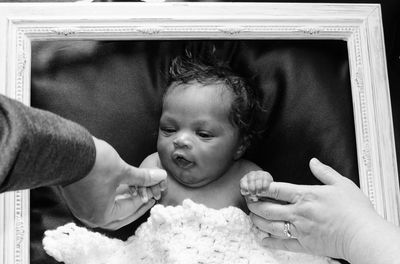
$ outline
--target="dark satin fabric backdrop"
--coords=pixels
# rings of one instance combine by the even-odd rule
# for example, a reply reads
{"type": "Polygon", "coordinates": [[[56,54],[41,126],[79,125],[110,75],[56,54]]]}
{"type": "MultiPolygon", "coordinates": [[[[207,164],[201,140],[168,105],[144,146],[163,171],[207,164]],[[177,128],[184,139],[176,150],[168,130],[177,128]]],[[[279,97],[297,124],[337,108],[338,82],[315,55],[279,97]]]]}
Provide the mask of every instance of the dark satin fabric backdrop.
{"type": "MultiPolygon", "coordinates": [[[[320,184],[309,171],[308,160],[314,156],[331,165],[341,173],[358,183],[358,175],[352,105],[346,42],[342,41],[292,40],[204,41],[183,41],[89,41],[35,42],[32,47],[32,106],[51,111],[81,124],[96,136],[105,140],[115,147],[122,158],[131,164],[138,166],[145,157],[156,150],[156,141],[162,94],[167,84],[169,63],[173,57],[183,53],[187,48],[195,56],[203,56],[210,50],[215,49],[216,56],[229,63],[234,70],[248,79],[253,87],[262,93],[265,110],[260,125],[267,130],[248,152],[247,157],[272,174],[275,180],[306,184],[320,184]]],[[[54,188],[41,188],[31,191],[31,255],[32,263],[52,262],[40,248],[43,231],[73,221],[54,188]]],[[[124,239],[132,235],[136,225],[145,220],[146,215],[141,220],[114,232],[101,231],[113,237],[124,239]]]]}

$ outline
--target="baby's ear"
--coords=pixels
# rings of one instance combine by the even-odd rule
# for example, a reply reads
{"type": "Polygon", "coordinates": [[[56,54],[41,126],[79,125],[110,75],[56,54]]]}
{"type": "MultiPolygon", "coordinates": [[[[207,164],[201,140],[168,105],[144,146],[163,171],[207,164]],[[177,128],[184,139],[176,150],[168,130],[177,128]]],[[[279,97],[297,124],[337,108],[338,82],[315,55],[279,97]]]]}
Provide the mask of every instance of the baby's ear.
{"type": "Polygon", "coordinates": [[[238,147],[236,151],[234,156],[234,160],[237,160],[241,158],[244,154],[249,146],[250,141],[249,141],[248,137],[245,137],[241,142],[241,143],[238,147]]]}

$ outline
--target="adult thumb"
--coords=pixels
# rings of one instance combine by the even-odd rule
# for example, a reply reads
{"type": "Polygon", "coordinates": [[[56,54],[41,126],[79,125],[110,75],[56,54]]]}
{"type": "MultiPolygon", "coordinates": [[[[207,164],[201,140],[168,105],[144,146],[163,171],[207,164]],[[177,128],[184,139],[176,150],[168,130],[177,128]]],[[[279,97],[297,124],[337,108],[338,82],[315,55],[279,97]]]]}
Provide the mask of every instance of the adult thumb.
{"type": "Polygon", "coordinates": [[[159,169],[137,168],[130,165],[128,171],[126,176],[125,174],[125,179],[124,183],[125,183],[132,186],[132,185],[139,186],[144,186],[144,187],[156,185],[162,181],[166,180],[167,176],[167,174],[165,170],[159,169]]]}
{"type": "Polygon", "coordinates": [[[329,166],[326,165],[321,162],[317,159],[316,158],[312,158],[309,164],[311,171],[317,179],[318,179],[323,183],[328,185],[332,185],[336,183],[340,180],[342,176],[337,172],[329,166]]]}

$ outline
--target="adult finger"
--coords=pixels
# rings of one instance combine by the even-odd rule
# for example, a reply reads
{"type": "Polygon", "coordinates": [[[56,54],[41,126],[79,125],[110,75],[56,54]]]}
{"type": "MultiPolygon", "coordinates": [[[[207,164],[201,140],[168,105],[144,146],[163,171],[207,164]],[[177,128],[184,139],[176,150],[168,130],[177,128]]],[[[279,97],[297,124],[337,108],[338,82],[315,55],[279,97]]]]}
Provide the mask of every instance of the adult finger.
{"type": "Polygon", "coordinates": [[[140,204],[134,203],[132,199],[125,199],[123,200],[118,200],[116,205],[115,214],[112,218],[116,220],[111,221],[105,225],[102,226],[102,228],[111,230],[115,230],[120,228],[133,222],[146,213],[150,208],[154,206],[156,200],[151,199],[145,204],[141,203],[140,199],[135,199],[140,201],[140,204]]]}
{"type": "Polygon", "coordinates": [[[322,163],[317,159],[316,158],[312,158],[309,163],[309,168],[310,166],[311,171],[314,175],[317,178],[323,183],[328,185],[332,185],[339,182],[340,180],[343,176],[341,175],[329,166],[322,163]]]}
{"type": "Polygon", "coordinates": [[[128,198],[117,200],[114,203],[109,214],[110,215],[111,215],[113,219],[111,220],[119,220],[124,219],[131,215],[132,213],[137,211],[142,205],[148,203],[142,201],[141,197],[137,196],[133,197],[134,196],[131,196],[128,198]]]}
{"type": "Polygon", "coordinates": [[[151,193],[149,196],[149,190],[145,187],[139,187],[138,190],[138,194],[141,199],[141,200],[143,203],[147,203],[148,202],[150,198],[148,197],[151,197],[151,193]]]}
{"type": "Polygon", "coordinates": [[[303,190],[304,186],[287,183],[281,182],[271,182],[268,189],[264,191],[263,190],[262,196],[271,198],[275,200],[289,202],[289,203],[294,202],[295,202],[295,199],[299,193],[303,190]]]}
{"type": "Polygon", "coordinates": [[[165,170],[158,169],[138,168],[128,165],[125,175],[123,177],[123,182],[129,185],[144,186],[150,186],[155,185],[161,182],[162,181],[166,180],[167,176],[167,174],[165,170]]]}
{"type": "Polygon", "coordinates": [[[262,240],[261,244],[266,247],[268,248],[284,250],[288,251],[299,252],[307,252],[297,239],[283,239],[272,237],[267,237],[262,240]]]}
{"type": "Polygon", "coordinates": [[[128,185],[124,184],[120,184],[117,188],[116,190],[116,194],[118,195],[128,193],[130,193],[130,187],[128,185]]]}
{"type": "Polygon", "coordinates": [[[285,221],[289,221],[290,219],[291,209],[289,205],[283,205],[279,203],[267,202],[259,201],[261,202],[253,202],[255,203],[249,202],[247,204],[250,211],[254,214],[264,219],[270,220],[271,221],[278,220],[285,221]]]}
{"type": "Polygon", "coordinates": [[[296,237],[296,236],[293,224],[289,224],[290,228],[289,230],[285,230],[285,222],[283,221],[270,221],[253,214],[250,214],[251,219],[255,226],[256,226],[262,231],[270,234],[276,237],[279,237],[283,239],[289,239],[288,234],[287,236],[287,231],[289,231],[292,236],[296,237]]]}

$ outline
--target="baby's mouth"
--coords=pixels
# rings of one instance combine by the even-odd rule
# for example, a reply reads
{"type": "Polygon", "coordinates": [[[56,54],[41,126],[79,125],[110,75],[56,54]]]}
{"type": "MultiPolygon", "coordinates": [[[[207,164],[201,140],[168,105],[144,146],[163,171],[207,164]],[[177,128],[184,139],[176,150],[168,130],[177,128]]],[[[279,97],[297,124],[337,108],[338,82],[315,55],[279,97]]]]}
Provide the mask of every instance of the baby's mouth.
{"type": "Polygon", "coordinates": [[[173,156],[173,160],[178,167],[185,169],[192,168],[190,167],[194,166],[194,163],[186,158],[186,157],[181,154],[174,154],[173,156]]]}

